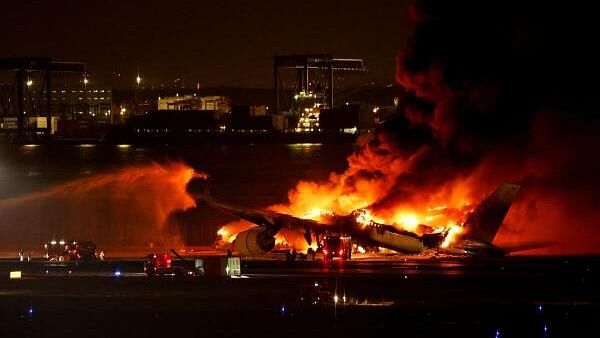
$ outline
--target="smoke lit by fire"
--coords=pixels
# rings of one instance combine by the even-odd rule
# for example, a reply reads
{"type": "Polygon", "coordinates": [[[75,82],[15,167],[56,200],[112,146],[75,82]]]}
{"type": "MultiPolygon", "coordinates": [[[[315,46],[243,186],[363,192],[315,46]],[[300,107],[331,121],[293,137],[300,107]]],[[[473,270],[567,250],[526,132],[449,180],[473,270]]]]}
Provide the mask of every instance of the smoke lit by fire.
{"type": "Polygon", "coordinates": [[[0,201],[0,244],[5,245],[18,246],[22,248],[37,248],[46,241],[53,239],[93,240],[105,249],[109,246],[120,245],[131,245],[148,246],[151,242],[158,246],[179,243],[179,233],[166,227],[166,220],[172,212],[189,208],[195,205],[194,199],[187,194],[186,187],[191,178],[203,175],[195,173],[193,169],[182,163],[169,163],[167,164],[152,164],[129,167],[115,171],[78,179],[55,186],[43,191],[0,201]]]}

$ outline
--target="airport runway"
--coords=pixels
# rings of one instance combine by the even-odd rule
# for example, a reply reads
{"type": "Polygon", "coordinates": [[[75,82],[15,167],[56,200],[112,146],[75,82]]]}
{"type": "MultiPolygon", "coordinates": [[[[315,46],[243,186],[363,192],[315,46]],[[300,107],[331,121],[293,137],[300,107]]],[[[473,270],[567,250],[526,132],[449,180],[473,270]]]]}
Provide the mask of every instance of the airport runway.
{"type": "Polygon", "coordinates": [[[362,337],[386,334],[391,331],[402,337],[458,336],[495,337],[572,337],[595,329],[600,319],[599,293],[600,257],[511,257],[503,259],[396,259],[360,260],[325,265],[321,262],[243,261],[243,278],[148,278],[143,275],[141,260],[109,260],[101,263],[53,265],[37,262],[22,263],[8,260],[0,261],[0,337],[61,337],[74,335],[89,337],[163,337],[169,335],[233,337],[248,336],[315,337],[362,337]],[[8,280],[8,271],[21,267],[23,280],[8,280]]]}

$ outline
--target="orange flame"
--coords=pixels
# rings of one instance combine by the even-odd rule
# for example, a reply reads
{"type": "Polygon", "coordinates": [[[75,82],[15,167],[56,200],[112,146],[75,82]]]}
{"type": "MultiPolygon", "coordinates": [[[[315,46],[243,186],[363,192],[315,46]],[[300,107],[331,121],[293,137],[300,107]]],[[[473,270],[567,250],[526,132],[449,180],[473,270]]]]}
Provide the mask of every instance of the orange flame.
{"type": "Polygon", "coordinates": [[[449,227],[448,231],[444,240],[441,245],[442,248],[447,248],[453,243],[454,243],[458,236],[463,232],[464,228],[455,224],[451,224],[449,227]]]}
{"type": "MultiPolygon", "coordinates": [[[[383,202],[392,191],[399,176],[411,172],[413,164],[428,151],[423,147],[412,154],[406,155],[394,147],[393,142],[386,140],[385,134],[377,134],[378,142],[371,142],[366,144],[348,158],[348,168],[342,173],[331,173],[328,181],[321,182],[299,181],[295,188],[289,191],[287,204],[274,205],[268,208],[274,211],[290,214],[296,217],[321,221],[332,214],[348,215],[354,212],[358,223],[364,225],[374,222],[391,225],[399,229],[420,234],[427,232],[439,232],[448,231],[446,242],[448,246],[458,235],[454,225],[461,224],[469,210],[470,201],[484,196],[474,196],[469,177],[461,177],[438,186],[419,191],[400,201],[383,202]]],[[[232,222],[221,228],[231,233],[236,233],[253,226],[246,222],[232,222]]],[[[307,246],[303,237],[285,234],[286,241],[292,246],[298,248],[307,246]]]]}

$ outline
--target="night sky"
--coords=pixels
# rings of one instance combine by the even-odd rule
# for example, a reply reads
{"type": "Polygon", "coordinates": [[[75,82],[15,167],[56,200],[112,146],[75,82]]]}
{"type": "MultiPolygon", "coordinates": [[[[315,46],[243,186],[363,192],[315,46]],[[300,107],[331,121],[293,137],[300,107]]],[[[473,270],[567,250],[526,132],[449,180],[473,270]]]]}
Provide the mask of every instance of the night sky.
{"type": "Polygon", "coordinates": [[[394,81],[395,54],[404,44],[409,33],[406,27],[407,1],[273,1],[241,1],[228,0],[212,1],[122,1],[107,0],[71,1],[13,1],[0,11],[0,29],[3,33],[1,57],[24,56],[50,56],[56,61],[86,61],[93,81],[109,85],[125,86],[129,80],[133,83],[138,68],[146,84],[160,84],[171,85],[176,78],[184,77],[186,86],[193,86],[198,81],[202,87],[224,85],[229,86],[272,87],[272,57],[276,55],[298,53],[333,53],[334,57],[363,58],[369,71],[354,80],[358,83],[374,81],[394,81]],[[122,74],[121,81],[114,81],[114,73],[122,74]]]}

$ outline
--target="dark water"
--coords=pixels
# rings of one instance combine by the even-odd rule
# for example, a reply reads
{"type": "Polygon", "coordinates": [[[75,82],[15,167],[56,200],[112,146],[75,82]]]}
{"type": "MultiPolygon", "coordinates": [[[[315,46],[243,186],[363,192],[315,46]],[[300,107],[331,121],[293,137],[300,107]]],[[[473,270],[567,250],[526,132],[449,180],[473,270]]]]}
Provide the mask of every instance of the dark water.
{"type": "MultiPolygon", "coordinates": [[[[134,166],[152,163],[183,162],[197,170],[210,174],[208,186],[213,196],[228,203],[250,207],[262,207],[287,201],[287,193],[300,179],[325,180],[332,171],[342,171],[346,164],[346,158],[354,149],[354,144],[251,144],[168,146],[141,147],[133,146],[65,145],[16,146],[4,144],[0,146],[0,199],[5,200],[46,190],[61,184],[81,178],[91,178],[134,166]]],[[[201,205],[186,213],[177,213],[173,215],[176,231],[181,233],[186,244],[210,244],[218,227],[231,219],[201,205]]],[[[19,207],[28,213],[39,214],[40,225],[50,217],[58,221],[68,215],[47,215],[53,213],[41,202],[19,207]]],[[[0,223],[12,217],[10,208],[3,207],[0,223]]],[[[140,188],[139,195],[149,194],[150,188],[140,188]]],[[[74,217],[85,222],[85,215],[74,217]]],[[[78,213],[71,207],[67,213],[78,213]]]]}

